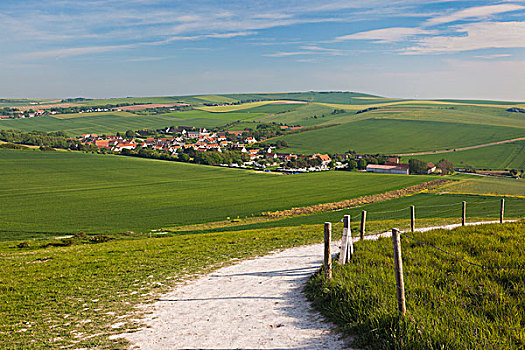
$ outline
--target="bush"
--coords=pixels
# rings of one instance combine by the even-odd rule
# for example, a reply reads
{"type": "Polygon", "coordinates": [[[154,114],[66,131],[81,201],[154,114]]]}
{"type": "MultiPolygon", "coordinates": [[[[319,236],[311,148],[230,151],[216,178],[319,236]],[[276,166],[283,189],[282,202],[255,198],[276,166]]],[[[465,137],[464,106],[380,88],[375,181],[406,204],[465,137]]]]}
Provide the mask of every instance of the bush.
{"type": "Polygon", "coordinates": [[[113,240],[114,238],[108,235],[102,234],[101,235],[97,235],[90,237],[90,241],[93,243],[104,243],[113,240]]]}
{"type": "Polygon", "coordinates": [[[20,242],[16,247],[21,249],[25,249],[30,247],[29,243],[27,242],[20,242]]]}

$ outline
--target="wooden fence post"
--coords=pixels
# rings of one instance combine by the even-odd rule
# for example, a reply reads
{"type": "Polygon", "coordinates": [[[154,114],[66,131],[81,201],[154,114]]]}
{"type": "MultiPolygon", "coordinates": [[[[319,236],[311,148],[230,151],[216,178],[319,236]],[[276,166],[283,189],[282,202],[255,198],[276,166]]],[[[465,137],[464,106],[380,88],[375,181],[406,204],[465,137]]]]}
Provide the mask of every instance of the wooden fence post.
{"type": "Polygon", "coordinates": [[[500,217],[500,223],[503,223],[504,219],[504,214],[505,200],[503,197],[501,200],[500,217]]]}
{"type": "Polygon", "coordinates": [[[406,312],[405,295],[404,283],[403,276],[403,268],[401,251],[400,234],[399,229],[394,228],[392,231],[392,235],[394,255],[395,268],[396,288],[396,292],[398,304],[398,310],[400,316],[404,316],[406,312]]]}
{"type": "Polygon", "coordinates": [[[360,240],[364,240],[364,236],[366,228],[366,223],[367,211],[362,211],[361,218],[360,235],[360,240]]]}
{"type": "Polygon", "coordinates": [[[410,205],[411,215],[411,232],[414,232],[415,230],[415,207],[413,204],[411,207],[410,205]]]}
{"type": "Polygon", "coordinates": [[[332,230],[331,223],[329,222],[325,222],[324,227],[324,268],[325,278],[327,279],[331,279],[332,277],[332,270],[331,247],[331,236],[332,230]]]}
{"type": "Polygon", "coordinates": [[[352,258],[354,250],[353,249],[353,245],[351,233],[350,220],[350,215],[344,215],[343,220],[343,232],[341,244],[341,249],[339,257],[339,264],[344,265],[352,258]]]}
{"type": "Polygon", "coordinates": [[[464,201],[462,203],[462,226],[465,226],[466,222],[466,209],[467,203],[468,202],[464,201]]]}

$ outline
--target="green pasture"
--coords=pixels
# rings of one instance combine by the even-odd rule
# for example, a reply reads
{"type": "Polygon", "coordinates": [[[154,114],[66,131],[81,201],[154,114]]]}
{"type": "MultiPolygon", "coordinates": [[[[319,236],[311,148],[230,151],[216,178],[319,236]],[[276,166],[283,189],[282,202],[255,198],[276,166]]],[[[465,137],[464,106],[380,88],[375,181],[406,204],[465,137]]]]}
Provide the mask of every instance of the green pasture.
{"type": "Polygon", "coordinates": [[[408,120],[380,118],[371,118],[325,128],[281,137],[290,145],[288,151],[297,153],[312,154],[318,152],[336,153],[347,151],[351,149],[361,153],[384,153],[389,154],[439,150],[476,145],[523,136],[524,129],[497,126],[481,125],[434,121],[408,120]]]}
{"type": "MultiPolygon", "coordinates": [[[[519,141],[515,142],[484,147],[475,149],[428,155],[416,156],[419,159],[427,161],[436,162],[444,158],[449,159],[456,167],[460,167],[470,165],[478,169],[525,169],[525,141],[519,141]]],[[[409,159],[411,157],[403,157],[403,160],[409,159]]]]}
{"type": "Polygon", "coordinates": [[[424,233],[402,233],[401,238],[406,305],[406,316],[399,317],[397,301],[392,242],[392,238],[383,238],[376,241],[360,241],[354,244],[354,255],[347,265],[334,264],[334,280],[326,280],[320,272],[309,281],[306,292],[316,308],[338,325],[345,334],[353,336],[353,347],[363,349],[503,349],[523,349],[525,345],[525,315],[523,269],[525,265],[525,222],[516,223],[498,224],[458,228],[452,231],[436,230],[424,233]]]}
{"type": "MultiPolygon", "coordinates": [[[[525,179],[520,179],[486,176],[468,176],[470,177],[465,177],[463,181],[445,186],[442,191],[449,193],[476,194],[483,195],[493,195],[498,196],[502,195],[517,196],[525,198],[525,179]]],[[[463,178],[463,176],[458,176],[458,178],[463,178]]],[[[523,212],[525,215],[525,207],[523,212]]]]}
{"type": "Polygon", "coordinates": [[[262,212],[330,202],[393,190],[428,181],[431,177],[394,175],[379,176],[372,174],[341,172],[330,172],[290,175],[261,174],[250,171],[110,155],[99,155],[71,152],[16,151],[0,150],[0,197],[2,201],[0,220],[4,237],[13,234],[56,235],[81,231],[102,233],[128,231],[144,231],[161,227],[223,220],[230,217],[258,215],[262,212]]]}
{"type": "Polygon", "coordinates": [[[266,104],[258,106],[240,110],[240,112],[260,113],[271,114],[283,114],[286,112],[291,112],[296,110],[307,105],[307,104],[300,103],[292,104],[294,103],[276,104],[268,103],[270,104],[266,104]]]}
{"type": "MultiPolygon", "coordinates": [[[[87,348],[92,349],[129,349],[130,345],[121,339],[111,340],[110,336],[138,328],[137,321],[138,304],[148,303],[191,275],[211,271],[225,264],[230,264],[236,259],[244,259],[266,254],[277,249],[316,243],[322,240],[319,227],[304,227],[300,229],[288,228],[201,235],[149,238],[124,235],[116,236],[114,241],[95,244],[93,239],[80,237],[68,240],[29,241],[29,248],[17,248],[18,241],[0,243],[0,347],[6,350],[33,349],[87,348]]],[[[138,196],[129,206],[142,206],[138,196]]]]}
{"type": "MultiPolygon", "coordinates": [[[[320,225],[326,222],[339,223],[345,215],[350,215],[352,230],[356,236],[359,231],[361,214],[362,210],[367,210],[367,234],[383,232],[391,228],[393,224],[402,229],[410,227],[410,206],[416,206],[416,227],[447,223],[461,223],[462,201],[467,202],[467,222],[483,220],[498,220],[500,211],[500,201],[503,196],[497,196],[458,194],[421,193],[413,195],[336,211],[328,211],[310,215],[306,215],[253,223],[246,221],[234,226],[227,226],[205,227],[205,226],[167,229],[180,234],[189,234],[234,231],[253,229],[266,229],[278,227],[288,227],[304,225],[320,225]]],[[[525,198],[506,197],[505,214],[507,218],[522,218],[525,212],[525,198]]]]}
{"type": "Polygon", "coordinates": [[[34,130],[45,131],[65,131],[74,136],[89,133],[115,133],[119,131],[134,130],[147,128],[150,129],[156,129],[171,126],[184,126],[205,127],[210,128],[220,126],[232,121],[241,120],[248,120],[258,118],[264,114],[254,113],[211,113],[203,111],[186,111],[157,115],[137,115],[127,112],[114,112],[71,114],[71,118],[63,119],[68,115],[61,115],[57,118],[50,116],[46,116],[34,118],[0,120],[0,129],[13,129],[23,131],[30,131],[34,130]]]}
{"type": "Polygon", "coordinates": [[[205,101],[205,102],[218,103],[235,103],[239,101],[236,99],[220,95],[199,95],[197,96],[193,96],[193,98],[205,101]]]}

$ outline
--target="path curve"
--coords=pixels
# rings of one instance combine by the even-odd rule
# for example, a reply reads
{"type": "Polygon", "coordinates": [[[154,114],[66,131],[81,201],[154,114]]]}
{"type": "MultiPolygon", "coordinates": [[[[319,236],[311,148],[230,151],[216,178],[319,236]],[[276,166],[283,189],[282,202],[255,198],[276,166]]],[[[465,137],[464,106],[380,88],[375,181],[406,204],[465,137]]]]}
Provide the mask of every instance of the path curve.
{"type": "MultiPolygon", "coordinates": [[[[323,321],[322,317],[311,308],[302,291],[305,284],[311,275],[320,268],[323,257],[323,246],[319,244],[288,249],[269,255],[241,262],[235,265],[226,267],[177,287],[160,298],[153,304],[145,306],[150,313],[141,320],[146,326],[137,332],[122,335],[133,344],[132,349],[232,349],[342,349],[348,346],[349,339],[341,339],[339,335],[332,331],[333,326],[323,321]]],[[[417,229],[420,232],[438,228],[452,229],[461,225],[454,224],[443,226],[417,229]]],[[[365,236],[365,240],[391,236],[390,231],[381,234],[365,236]]],[[[468,225],[491,223],[496,221],[486,222],[468,223],[468,225]]],[[[334,244],[333,252],[338,252],[339,244],[334,244]]]]}

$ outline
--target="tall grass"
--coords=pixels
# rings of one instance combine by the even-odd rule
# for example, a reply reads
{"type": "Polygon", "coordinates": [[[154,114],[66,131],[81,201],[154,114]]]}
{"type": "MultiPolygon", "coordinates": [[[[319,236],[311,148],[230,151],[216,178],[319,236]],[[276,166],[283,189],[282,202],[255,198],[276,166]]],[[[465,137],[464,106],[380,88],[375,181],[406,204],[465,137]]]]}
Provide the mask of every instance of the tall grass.
{"type": "Polygon", "coordinates": [[[334,280],[326,281],[320,274],[313,277],[306,288],[307,294],[317,308],[339,325],[344,332],[355,336],[355,346],[367,349],[525,349],[525,243],[525,221],[501,225],[488,225],[459,228],[452,231],[439,230],[402,236],[402,249],[407,306],[407,314],[402,318],[398,316],[394,273],[392,242],[390,238],[359,242],[355,246],[355,255],[347,266],[334,266],[334,280]]]}

